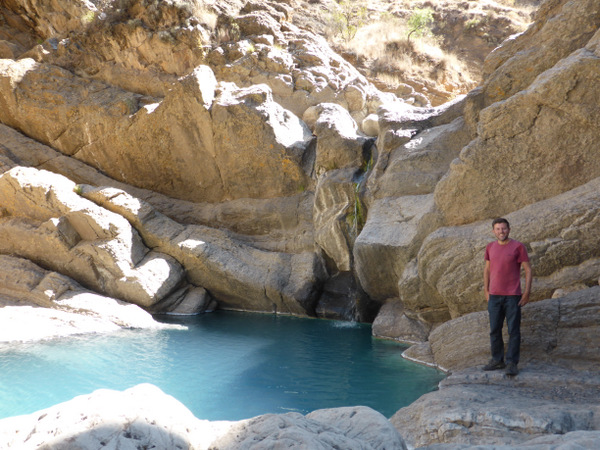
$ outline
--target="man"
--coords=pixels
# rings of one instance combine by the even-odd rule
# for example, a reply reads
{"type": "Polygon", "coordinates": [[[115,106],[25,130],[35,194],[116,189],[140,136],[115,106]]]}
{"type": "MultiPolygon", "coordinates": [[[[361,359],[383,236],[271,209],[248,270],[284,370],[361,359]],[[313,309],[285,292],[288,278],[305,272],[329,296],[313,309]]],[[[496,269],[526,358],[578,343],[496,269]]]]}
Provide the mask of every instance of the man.
{"type": "Polygon", "coordinates": [[[506,375],[513,376],[518,374],[518,365],[520,354],[520,334],[521,306],[528,304],[532,281],[532,272],[526,248],[522,243],[509,238],[510,226],[507,220],[503,218],[499,218],[492,221],[492,229],[497,241],[489,243],[485,251],[484,289],[487,302],[490,324],[491,361],[482,369],[489,370],[506,369],[506,375]],[[504,344],[502,333],[503,323],[505,318],[507,323],[509,340],[505,359],[504,344]],[[521,290],[521,266],[525,272],[525,288],[523,294],[521,290]]]}

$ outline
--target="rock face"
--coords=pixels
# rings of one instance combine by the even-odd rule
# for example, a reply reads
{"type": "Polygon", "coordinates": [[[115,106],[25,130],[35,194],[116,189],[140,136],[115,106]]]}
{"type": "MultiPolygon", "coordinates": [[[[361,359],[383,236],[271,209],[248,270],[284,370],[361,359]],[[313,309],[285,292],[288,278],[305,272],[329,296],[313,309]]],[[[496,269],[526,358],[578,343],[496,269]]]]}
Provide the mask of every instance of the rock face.
{"type": "Polygon", "coordinates": [[[220,96],[215,99],[216,80],[210,68],[201,66],[175,84],[167,96],[160,102],[96,81],[86,80],[58,67],[24,59],[17,61],[3,60],[6,64],[0,67],[2,92],[0,121],[17,129],[27,129],[30,136],[102,171],[117,180],[186,200],[216,202],[244,197],[263,198],[293,194],[307,187],[308,181],[302,167],[302,159],[311,139],[309,130],[300,120],[273,102],[270,89],[264,86],[222,91],[220,96]],[[69,85],[70,95],[65,99],[61,93],[50,94],[55,83],[69,85]],[[65,123],[58,117],[74,117],[65,123]],[[40,113],[51,109],[52,114],[40,113]]]}
{"type": "Polygon", "coordinates": [[[578,291],[563,297],[531,303],[523,307],[520,373],[516,378],[507,378],[502,371],[492,372],[481,372],[481,365],[489,359],[489,323],[486,311],[471,313],[449,321],[431,331],[428,343],[411,347],[404,354],[409,358],[450,370],[453,374],[440,383],[440,390],[426,395],[411,405],[398,411],[391,420],[410,446],[421,447],[440,443],[455,444],[447,448],[462,448],[456,444],[510,445],[512,447],[536,448],[568,442],[571,446],[582,445],[599,437],[598,404],[600,392],[600,378],[596,372],[600,364],[599,339],[600,286],[578,291]]]}
{"type": "Polygon", "coordinates": [[[296,413],[280,415],[266,415],[239,422],[212,422],[197,419],[185,406],[153,385],[142,384],[122,392],[101,390],[29,415],[0,420],[0,447],[7,448],[33,449],[38,448],[57,449],[64,448],[142,448],[150,446],[166,449],[184,448],[192,450],[266,448],[283,445],[289,448],[308,448],[315,449],[346,448],[372,450],[383,449],[400,450],[407,449],[403,440],[385,417],[368,407],[352,407],[327,410],[317,410],[306,416],[296,413]]]}
{"type": "Polygon", "coordinates": [[[181,301],[206,304],[206,300],[185,279],[184,272],[190,281],[215,292],[225,306],[238,309],[305,314],[314,310],[316,279],[319,275],[320,263],[314,254],[281,254],[263,251],[232,242],[226,233],[200,226],[183,226],[157,212],[149,205],[120,191],[108,189],[94,191],[75,184],[62,176],[32,168],[16,167],[0,176],[1,206],[6,216],[1,220],[2,252],[32,259],[73,278],[99,292],[160,312],[159,302],[172,308],[181,301]],[[78,194],[96,201],[101,207],[78,194]],[[254,306],[247,302],[253,298],[254,306]]]}
{"type": "MultiPolygon", "coordinates": [[[[2,11],[14,28],[32,35],[31,48],[0,62],[0,132],[6,144],[2,149],[2,171],[28,165],[50,170],[80,184],[119,188],[171,218],[179,232],[160,239],[169,249],[165,255],[180,271],[169,271],[169,282],[145,299],[112,285],[130,280],[121,266],[99,280],[89,266],[67,258],[73,267],[58,268],[59,260],[48,265],[105,294],[142,305],[149,310],[174,309],[180,298],[189,297],[180,311],[196,311],[211,303],[203,288],[225,308],[312,315],[321,310],[326,316],[371,320],[377,309],[354,278],[352,248],[360,227],[356,212],[362,193],[354,192],[370,158],[373,139],[365,136],[357,125],[385,101],[398,101],[394,95],[381,93],[320,38],[289,23],[292,5],[227,2],[220,6],[174,2],[81,3],[62,0],[52,4],[9,2],[2,11]],[[330,173],[338,168],[348,170],[337,182],[344,184],[347,198],[333,214],[325,197],[331,195],[330,173]],[[329,289],[323,306],[318,303],[326,279],[349,279],[351,289],[329,289]],[[212,38],[207,21],[211,16],[218,20],[212,38]],[[230,41],[218,34],[228,30],[230,41]],[[179,235],[180,241],[166,243],[179,235]]],[[[50,247],[16,248],[20,233],[34,233],[34,229],[16,225],[27,213],[17,206],[5,209],[5,234],[13,240],[1,250],[42,262],[49,258],[50,247]]],[[[123,263],[152,277],[153,247],[137,246],[151,258],[141,266],[137,255],[123,263]]],[[[99,244],[98,238],[89,243],[91,248],[99,244]]]]}
{"type": "Polygon", "coordinates": [[[168,294],[183,281],[183,269],[177,261],[166,255],[151,251],[143,244],[138,234],[124,218],[98,207],[94,204],[79,197],[75,191],[75,184],[61,176],[31,168],[17,167],[0,175],[0,205],[5,213],[1,221],[2,253],[22,256],[40,262],[56,271],[63,273],[98,291],[148,308],[168,294]]]}
{"type": "MultiPolygon", "coordinates": [[[[180,243],[161,240],[189,280],[229,308],[370,319],[387,299],[401,300],[406,317],[422,322],[425,328],[482,308],[478,255],[489,236],[482,223],[497,215],[509,215],[533,257],[535,270],[534,299],[550,298],[554,290],[597,280],[594,183],[600,175],[593,146],[598,131],[593,119],[599,17],[596,5],[548,2],[539,10],[535,24],[488,57],[484,84],[466,97],[435,108],[416,107],[377,90],[318,37],[289,23],[293,6],[227,3],[226,10],[211,13],[231,30],[230,41],[211,41],[205,14],[181,4],[132,0],[119,9],[85,3],[75,6],[64,0],[53,7],[32,2],[26,8],[13,1],[6,10],[29,19],[29,32],[46,41],[20,54],[20,58],[0,61],[0,120],[3,124],[2,167],[40,166],[79,183],[120,189],[162,213],[191,233],[184,241],[195,240],[227,248],[225,252],[209,250],[211,264],[199,266],[180,243]],[[250,267],[268,259],[270,276],[250,267]],[[344,277],[350,289],[325,289],[344,277]],[[589,11],[581,27],[572,26],[583,9],[589,11]],[[499,177],[497,167],[507,160],[513,162],[499,177]],[[508,81],[524,70],[527,75],[511,85],[508,81]],[[561,214],[544,214],[549,207],[561,214]]],[[[125,294],[109,284],[103,293],[151,307],[181,287],[168,284],[150,300],[125,294]]],[[[100,290],[91,274],[66,274],[100,290]]],[[[135,270],[149,270],[155,259],[151,259],[135,270]]],[[[7,209],[6,217],[22,214],[18,209],[7,209]]],[[[138,266],[136,255],[128,265],[138,266]]]]}
{"type": "Polygon", "coordinates": [[[234,241],[226,232],[197,225],[183,226],[154,210],[150,205],[117,189],[82,187],[82,195],[127,219],[139,232],[145,242],[152,247],[172,256],[185,267],[188,279],[193,283],[204,286],[218,297],[221,305],[230,308],[304,315],[313,311],[316,298],[315,287],[323,274],[320,260],[312,253],[294,254],[267,252],[234,241]]]}
{"type": "MultiPolygon", "coordinates": [[[[431,325],[485,308],[482,287],[483,249],[491,238],[490,223],[495,216],[506,216],[512,224],[513,237],[525,243],[531,256],[534,270],[533,300],[551,298],[554,291],[578,285],[593,286],[599,280],[596,223],[598,218],[596,193],[600,167],[594,143],[600,131],[594,120],[597,103],[594,99],[598,69],[597,47],[599,22],[597,4],[546,1],[539,10],[534,24],[524,33],[509,41],[490,55],[486,64],[487,76],[482,86],[452,106],[428,110],[405,107],[380,107],[377,159],[367,184],[369,213],[363,233],[356,240],[354,255],[367,255],[360,245],[370,234],[372,224],[402,211],[399,206],[410,199],[416,209],[432,211],[427,215],[409,214],[413,227],[393,237],[382,232],[375,233],[376,241],[366,243],[368,249],[378,245],[377,255],[395,252],[404,237],[410,242],[410,251],[374,268],[372,257],[355,257],[356,269],[364,290],[379,301],[402,301],[403,314],[431,325]],[[579,27],[573,21],[586,7],[590,12],[579,27]],[[379,208],[379,201],[385,201],[389,207],[379,208]]],[[[401,220],[393,219],[390,223],[397,227],[401,220]]]]}
{"type": "Polygon", "coordinates": [[[532,365],[524,368],[515,380],[507,379],[503,373],[482,373],[480,368],[460,372],[452,375],[440,383],[440,391],[425,395],[411,405],[400,410],[390,419],[403,436],[410,447],[438,448],[435,444],[445,444],[444,449],[493,448],[526,448],[540,449],[563,445],[568,448],[586,448],[600,437],[598,418],[598,407],[600,380],[596,372],[576,372],[559,368],[532,365]]]}
{"type": "Polygon", "coordinates": [[[135,305],[99,295],[83,288],[80,284],[62,274],[46,270],[25,259],[0,254],[0,306],[2,310],[0,317],[0,342],[21,342],[86,333],[109,332],[125,328],[163,328],[166,326],[153,320],[151,315],[135,305]]]}
{"type": "MultiPolygon", "coordinates": [[[[550,298],[554,290],[561,286],[582,283],[588,286],[596,284],[598,265],[598,226],[600,218],[598,191],[600,183],[600,178],[552,198],[528,206],[506,215],[514,231],[514,238],[526,244],[532,264],[535,268],[534,299],[550,298]]],[[[482,274],[484,261],[483,256],[485,246],[490,240],[491,221],[481,221],[469,225],[439,228],[425,239],[418,254],[418,273],[426,285],[434,288],[440,303],[445,303],[452,318],[470,312],[485,309],[482,274]]],[[[402,297],[407,307],[418,311],[431,305],[424,302],[420,291],[410,292],[412,280],[407,276],[398,287],[405,293],[402,297]]]]}
{"type": "Polygon", "coordinates": [[[481,111],[478,126],[478,137],[462,150],[458,161],[453,163],[447,175],[436,188],[436,201],[450,224],[469,223],[479,218],[504,215],[517,208],[550,198],[600,176],[600,162],[590,146],[599,130],[593,114],[598,94],[595,90],[599,65],[597,52],[599,35],[595,35],[586,45],[558,62],[555,66],[540,74],[530,86],[501,102],[494,103],[481,111]],[[510,160],[504,176],[498,178],[497,169],[510,160]],[[476,189],[484,183],[487,189],[476,189]]]}

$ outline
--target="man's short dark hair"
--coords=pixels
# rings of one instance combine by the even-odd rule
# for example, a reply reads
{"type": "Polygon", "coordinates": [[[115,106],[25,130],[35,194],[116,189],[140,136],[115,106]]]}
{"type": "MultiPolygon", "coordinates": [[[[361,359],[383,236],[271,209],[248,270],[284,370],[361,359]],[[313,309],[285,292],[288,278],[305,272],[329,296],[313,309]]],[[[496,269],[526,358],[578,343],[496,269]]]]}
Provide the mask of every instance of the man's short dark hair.
{"type": "Polygon", "coordinates": [[[497,224],[503,223],[507,225],[507,229],[508,227],[510,230],[510,225],[507,219],[503,218],[497,218],[492,221],[492,229],[497,224]]]}

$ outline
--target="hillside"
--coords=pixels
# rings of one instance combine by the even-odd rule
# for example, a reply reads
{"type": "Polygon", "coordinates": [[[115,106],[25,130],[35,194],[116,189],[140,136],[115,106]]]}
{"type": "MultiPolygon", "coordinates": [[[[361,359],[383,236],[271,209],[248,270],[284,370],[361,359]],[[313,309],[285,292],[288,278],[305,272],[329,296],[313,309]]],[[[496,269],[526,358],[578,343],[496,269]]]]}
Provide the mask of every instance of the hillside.
{"type": "Polygon", "coordinates": [[[495,48],[510,36],[524,31],[529,24],[540,2],[535,0],[516,2],[511,0],[466,2],[454,1],[399,1],[339,2],[324,0],[303,2],[292,18],[294,23],[326,37],[331,45],[352,63],[380,89],[394,92],[407,98],[416,91],[418,102],[423,95],[434,106],[448,101],[476,87],[482,80],[484,58],[495,48]],[[407,36],[410,31],[409,20],[417,11],[430,9],[432,21],[425,26],[423,35],[417,33],[409,43],[407,36]],[[349,39],[343,26],[339,29],[340,13],[357,29],[353,38],[349,39]],[[364,7],[364,15],[359,13],[364,7]]]}

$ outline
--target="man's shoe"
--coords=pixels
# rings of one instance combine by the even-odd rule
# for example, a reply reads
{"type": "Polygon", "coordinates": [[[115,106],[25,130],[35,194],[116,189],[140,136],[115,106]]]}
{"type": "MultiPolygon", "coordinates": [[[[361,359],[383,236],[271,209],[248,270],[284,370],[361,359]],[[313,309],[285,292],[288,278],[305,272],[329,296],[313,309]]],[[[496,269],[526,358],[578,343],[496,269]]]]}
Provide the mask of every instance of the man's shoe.
{"type": "Polygon", "coordinates": [[[502,360],[498,361],[491,359],[483,368],[484,371],[498,370],[503,369],[507,366],[505,364],[502,360]]]}
{"type": "Polygon", "coordinates": [[[505,372],[507,376],[516,376],[519,372],[516,364],[512,362],[509,362],[507,365],[506,370],[505,372]]]}

